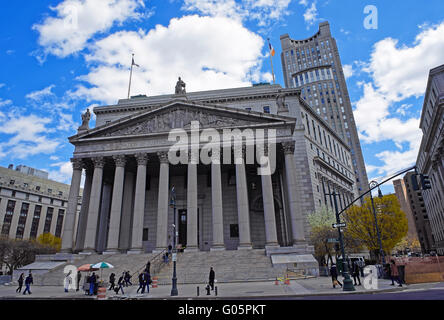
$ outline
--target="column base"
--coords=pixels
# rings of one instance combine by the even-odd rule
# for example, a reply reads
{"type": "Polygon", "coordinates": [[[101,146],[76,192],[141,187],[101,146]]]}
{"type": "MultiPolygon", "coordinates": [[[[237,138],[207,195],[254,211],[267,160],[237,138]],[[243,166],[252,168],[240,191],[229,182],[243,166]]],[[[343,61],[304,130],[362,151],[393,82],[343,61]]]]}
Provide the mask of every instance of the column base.
{"type": "Polygon", "coordinates": [[[265,247],[266,250],[271,250],[280,248],[279,244],[277,243],[269,243],[271,244],[266,244],[265,247]]]}
{"type": "Polygon", "coordinates": [[[142,254],[143,252],[143,250],[141,249],[132,249],[128,251],[127,254],[128,255],[133,255],[142,254]]]}
{"type": "Polygon", "coordinates": [[[196,252],[200,251],[198,247],[191,247],[187,246],[184,251],[185,252],[196,252]]]}
{"type": "Polygon", "coordinates": [[[73,249],[69,248],[70,249],[61,249],[60,253],[66,254],[70,254],[73,253],[73,249]]]}
{"type": "Polygon", "coordinates": [[[84,249],[83,251],[78,254],[84,255],[88,255],[95,254],[98,253],[93,249],[84,249]]]}
{"type": "Polygon", "coordinates": [[[101,254],[106,255],[112,255],[117,254],[120,252],[116,249],[110,249],[105,251],[101,254]]]}
{"type": "Polygon", "coordinates": [[[226,251],[226,250],[225,246],[221,245],[223,246],[215,246],[210,248],[210,252],[215,251],[226,251]]]}
{"type": "Polygon", "coordinates": [[[252,244],[241,244],[243,245],[239,245],[237,249],[240,250],[251,250],[253,249],[252,244]]]}

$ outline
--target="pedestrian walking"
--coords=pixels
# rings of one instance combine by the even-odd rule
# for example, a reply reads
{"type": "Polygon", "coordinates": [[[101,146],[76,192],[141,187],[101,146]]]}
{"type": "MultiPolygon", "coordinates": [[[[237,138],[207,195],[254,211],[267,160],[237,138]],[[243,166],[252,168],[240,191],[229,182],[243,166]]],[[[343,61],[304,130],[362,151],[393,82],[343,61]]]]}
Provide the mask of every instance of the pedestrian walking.
{"type": "Polygon", "coordinates": [[[96,280],[96,276],[94,272],[93,273],[90,277],[89,280],[89,294],[90,296],[94,295],[94,292],[96,280]]]}
{"type": "Polygon", "coordinates": [[[331,268],[330,269],[331,279],[332,277],[333,288],[337,287],[335,286],[339,284],[342,289],[342,283],[338,281],[338,276],[336,264],[332,264],[331,268]]]}
{"type": "Polygon", "coordinates": [[[121,291],[123,295],[124,293],[123,287],[124,281],[124,274],[123,272],[121,277],[120,275],[120,277],[117,284],[117,288],[115,290],[116,294],[118,294],[120,290],[121,291]]]}
{"type": "Polygon", "coordinates": [[[145,275],[144,280],[145,278],[146,293],[149,293],[150,290],[149,287],[152,281],[151,282],[151,277],[149,272],[145,272],[145,275]]]}
{"type": "Polygon", "coordinates": [[[29,293],[27,294],[32,294],[31,290],[30,292],[30,287],[32,283],[33,285],[33,279],[31,271],[25,280],[25,288],[26,286],[24,293],[23,291],[23,295],[25,295],[27,291],[29,293]]]}
{"type": "Polygon", "coordinates": [[[132,286],[132,284],[130,280],[131,279],[131,275],[130,275],[129,271],[127,271],[124,276],[125,285],[128,287],[128,286],[132,286]]]}
{"type": "Polygon", "coordinates": [[[353,264],[353,274],[354,284],[355,286],[360,285],[361,285],[360,274],[360,269],[357,261],[356,260],[353,264]],[[358,280],[358,285],[356,280],[356,279],[358,280]]]}
{"type": "Polygon", "coordinates": [[[76,287],[76,291],[77,293],[80,289],[80,284],[82,276],[81,277],[81,273],[79,270],[77,273],[77,277],[76,282],[77,280],[76,287]]]}
{"type": "Polygon", "coordinates": [[[209,284],[211,288],[212,291],[214,291],[215,274],[215,272],[213,268],[213,267],[210,268],[209,279],[209,284]]]}
{"type": "Polygon", "coordinates": [[[114,290],[115,286],[115,274],[113,273],[111,273],[109,280],[110,284],[110,288],[107,290],[114,290]]]}
{"type": "Polygon", "coordinates": [[[394,285],[394,281],[398,282],[399,285],[397,286],[402,287],[402,285],[401,281],[399,277],[399,273],[398,268],[396,264],[395,260],[392,259],[391,262],[390,268],[390,272],[392,283],[391,282],[392,287],[394,285]]]}
{"type": "Polygon", "coordinates": [[[151,264],[149,260],[146,266],[145,271],[145,272],[150,273],[150,268],[151,264]]]}
{"type": "Polygon", "coordinates": [[[21,293],[22,288],[24,280],[24,273],[21,273],[21,275],[19,277],[17,281],[18,281],[18,288],[16,289],[16,293],[21,293]]]}
{"type": "Polygon", "coordinates": [[[142,290],[142,295],[144,292],[145,284],[144,273],[140,273],[138,277],[139,283],[139,288],[137,289],[137,293],[139,293],[139,290],[142,290]]]}

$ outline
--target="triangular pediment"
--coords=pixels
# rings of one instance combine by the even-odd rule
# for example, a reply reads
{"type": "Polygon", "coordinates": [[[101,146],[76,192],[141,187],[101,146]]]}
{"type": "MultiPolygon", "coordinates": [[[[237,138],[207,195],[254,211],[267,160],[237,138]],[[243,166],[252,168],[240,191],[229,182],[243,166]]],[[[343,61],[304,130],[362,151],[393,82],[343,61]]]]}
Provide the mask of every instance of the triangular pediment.
{"type": "Polygon", "coordinates": [[[290,124],[297,121],[293,118],[236,109],[227,107],[200,105],[192,103],[179,101],[171,103],[165,106],[111,122],[104,126],[93,129],[85,133],[75,136],[82,139],[102,137],[110,137],[133,136],[156,133],[167,133],[174,129],[181,129],[190,130],[192,121],[198,121],[200,129],[211,128],[233,128],[254,125],[278,123],[284,122],[290,124]]]}

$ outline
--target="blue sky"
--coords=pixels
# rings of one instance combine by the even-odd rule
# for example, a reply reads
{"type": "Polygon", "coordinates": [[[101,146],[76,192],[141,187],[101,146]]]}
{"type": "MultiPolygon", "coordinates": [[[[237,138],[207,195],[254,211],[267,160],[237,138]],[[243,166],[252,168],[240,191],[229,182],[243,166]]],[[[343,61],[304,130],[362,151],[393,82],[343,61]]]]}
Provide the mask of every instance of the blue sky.
{"type": "MultiPolygon", "coordinates": [[[[270,38],[277,52],[274,62],[277,83],[284,85],[280,59],[280,35],[287,33],[294,39],[306,38],[317,32],[319,23],[328,20],[337,42],[347,78],[348,86],[370,179],[383,177],[397,170],[414,164],[421,139],[419,119],[429,69],[444,63],[444,1],[432,0],[426,3],[415,1],[303,0],[104,0],[27,1],[26,6],[17,1],[3,2],[0,14],[0,60],[2,68],[0,75],[0,166],[23,164],[49,171],[52,179],[69,183],[71,175],[69,160],[74,149],[66,139],[75,133],[81,121],[81,113],[89,107],[116,103],[119,98],[125,98],[132,52],[140,67],[135,70],[132,95],[172,93],[177,76],[181,75],[187,83],[188,91],[235,87],[272,80],[266,38],[270,38]],[[364,28],[364,8],[372,4],[377,10],[377,29],[364,28]]],[[[388,192],[393,190],[389,187],[383,190],[388,192]]]]}

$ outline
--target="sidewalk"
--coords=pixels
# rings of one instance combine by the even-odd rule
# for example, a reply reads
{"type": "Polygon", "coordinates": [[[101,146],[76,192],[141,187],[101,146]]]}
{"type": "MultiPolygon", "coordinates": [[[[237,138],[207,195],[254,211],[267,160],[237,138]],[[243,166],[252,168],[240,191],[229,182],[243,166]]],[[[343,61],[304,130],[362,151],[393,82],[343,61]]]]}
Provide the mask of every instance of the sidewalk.
{"type": "MultiPolygon", "coordinates": [[[[154,288],[150,288],[150,294],[137,294],[138,285],[124,288],[125,295],[117,295],[113,292],[107,292],[108,299],[207,299],[241,299],[256,298],[262,299],[290,296],[334,295],[343,294],[353,294],[397,291],[417,289],[423,289],[432,288],[436,283],[397,286],[391,286],[391,281],[380,279],[377,290],[367,290],[362,286],[356,286],[356,291],[352,292],[345,292],[339,287],[333,289],[331,283],[331,279],[326,277],[321,277],[297,280],[291,280],[289,285],[282,284],[276,285],[274,281],[258,282],[224,283],[216,284],[218,293],[216,298],[215,291],[211,292],[211,296],[206,296],[205,284],[194,284],[178,285],[179,296],[175,297],[170,297],[171,285],[154,288]],[[200,295],[197,297],[197,287],[199,287],[200,295]]],[[[93,300],[97,298],[84,295],[83,291],[65,293],[63,287],[51,287],[33,286],[31,289],[32,295],[15,294],[16,285],[12,286],[0,286],[0,299],[88,299],[93,300]]]]}

